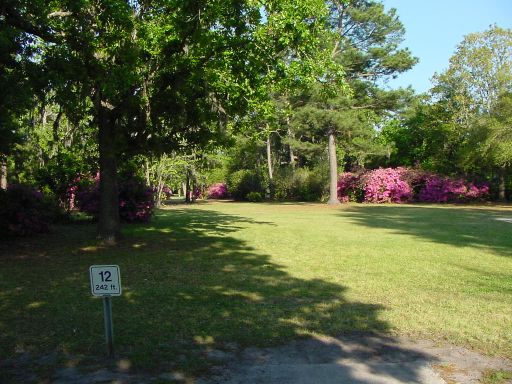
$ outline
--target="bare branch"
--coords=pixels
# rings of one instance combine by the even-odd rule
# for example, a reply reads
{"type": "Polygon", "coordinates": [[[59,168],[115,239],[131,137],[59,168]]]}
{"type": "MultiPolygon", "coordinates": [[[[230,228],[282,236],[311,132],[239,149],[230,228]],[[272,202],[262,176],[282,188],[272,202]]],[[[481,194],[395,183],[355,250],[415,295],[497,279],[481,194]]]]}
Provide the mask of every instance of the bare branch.
{"type": "Polygon", "coordinates": [[[29,21],[25,20],[16,10],[12,8],[7,5],[3,5],[5,6],[0,7],[0,14],[4,16],[7,24],[26,33],[36,36],[48,42],[56,42],[56,37],[50,31],[39,26],[34,25],[29,21]]]}

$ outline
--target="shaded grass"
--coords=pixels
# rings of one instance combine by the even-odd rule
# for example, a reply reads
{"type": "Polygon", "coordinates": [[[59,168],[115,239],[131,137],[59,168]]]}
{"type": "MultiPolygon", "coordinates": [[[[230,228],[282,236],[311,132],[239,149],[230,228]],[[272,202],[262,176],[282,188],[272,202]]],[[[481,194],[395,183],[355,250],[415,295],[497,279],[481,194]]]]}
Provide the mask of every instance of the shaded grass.
{"type": "Polygon", "coordinates": [[[512,357],[512,225],[494,219],[512,215],[511,208],[496,209],[489,207],[348,205],[336,209],[314,204],[268,204],[211,203],[192,206],[177,205],[160,211],[151,224],[126,226],[121,244],[115,248],[99,248],[94,239],[95,227],[90,223],[57,228],[53,234],[28,240],[10,242],[0,246],[0,357],[10,357],[25,353],[42,356],[54,350],[69,359],[93,363],[104,356],[101,301],[90,297],[88,267],[93,264],[120,264],[124,295],[113,300],[116,353],[130,361],[134,369],[179,369],[187,373],[196,373],[208,367],[204,353],[212,348],[223,349],[234,343],[241,346],[264,346],[282,343],[309,334],[336,335],[345,332],[397,333],[448,341],[482,350],[486,353],[512,357]]]}

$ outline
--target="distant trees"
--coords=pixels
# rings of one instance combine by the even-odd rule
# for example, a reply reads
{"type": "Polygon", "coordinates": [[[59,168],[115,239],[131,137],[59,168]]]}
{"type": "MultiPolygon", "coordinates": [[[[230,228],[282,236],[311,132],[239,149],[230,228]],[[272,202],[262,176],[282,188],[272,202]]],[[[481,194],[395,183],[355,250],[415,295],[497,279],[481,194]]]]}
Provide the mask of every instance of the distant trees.
{"type": "Polygon", "coordinates": [[[386,91],[378,85],[385,80],[409,69],[416,63],[417,59],[413,58],[408,50],[399,48],[405,31],[394,9],[386,11],[382,3],[371,0],[337,1],[328,1],[330,26],[335,34],[335,42],[330,54],[345,70],[347,82],[351,90],[351,95],[336,93],[330,95],[318,90],[306,93],[304,98],[296,104],[295,121],[304,128],[308,126],[312,136],[320,134],[328,139],[330,174],[330,192],[329,203],[335,205],[338,201],[336,195],[337,172],[336,146],[336,137],[343,151],[342,161],[364,166],[369,157],[382,153],[384,148],[379,148],[375,140],[376,134],[374,129],[379,115],[397,108],[400,100],[411,93],[405,90],[393,91],[386,91]]]}
{"type": "Polygon", "coordinates": [[[425,96],[417,99],[398,119],[387,123],[382,130],[384,142],[395,145],[389,160],[391,165],[417,165],[430,170],[451,174],[476,174],[492,180],[500,200],[506,199],[506,188],[512,162],[511,150],[512,146],[511,138],[510,109],[512,85],[512,31],[493,26],[488,31],[470,34],[465,37],[450,60],[450,65],[446,71],[435,76],[430,98],[425,96]]]}
{"type": "Polygon", "coordinates": [[[434,94],[445,104],[462,136],[464,167],[479,168],[486,166],[493,170],[499,175],[500,181],[499,196],[500,200],[505,200],[505,178],[511,163],[510,145],[504,132],[507,131],[505,112],[509,93],[512,92],[512,31],[493,26],[489,30],[479,33],[472,33],[465,37],[450,60],[450,65],[447,71],[435,77],[434,94]]]}

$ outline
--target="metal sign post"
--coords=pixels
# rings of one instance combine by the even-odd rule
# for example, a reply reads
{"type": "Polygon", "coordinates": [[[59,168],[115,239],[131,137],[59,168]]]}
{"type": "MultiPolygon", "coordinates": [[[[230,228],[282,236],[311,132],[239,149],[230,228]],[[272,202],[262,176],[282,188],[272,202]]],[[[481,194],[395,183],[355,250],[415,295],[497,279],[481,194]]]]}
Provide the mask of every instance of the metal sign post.
{"type": "Polygon", "coordinates": [[[90,274],[91,290],[92,296],[103,297],[104,324],[108,356],[112,357],[114,353],[113,342],[113,331],[112,308],[111,296],[121,296],[121,283],[119,266],[115,265],[92,265],[89,270],[90,274]]]}
{"type": "Polygon", "coordinates": [[[107,348],[108,357],[112,357],[114,353],[113,348],[113,329],[112,312],[112,308],[111,297],[105,296],[103,299],[104,321],[105,329],[105,333],[107,348]]]}

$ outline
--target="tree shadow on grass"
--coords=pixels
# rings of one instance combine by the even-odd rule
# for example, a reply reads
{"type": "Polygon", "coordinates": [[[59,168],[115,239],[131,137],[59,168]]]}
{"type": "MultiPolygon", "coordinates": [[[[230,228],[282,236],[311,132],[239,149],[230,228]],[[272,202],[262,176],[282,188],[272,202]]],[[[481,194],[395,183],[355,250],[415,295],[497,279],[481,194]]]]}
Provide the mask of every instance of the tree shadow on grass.
{"type": "MultiPolygon", "coordinates": [[[[126,227],[124,240],[115,248],[99,248],[86,236],[92,229],[61,228],[61,237],[49,238],[48,243],[38,242],[37,249],[25,245],[22,259],[17,259],[15,248],[13,259],[2,262],[0,290],[0,346],[4,356],[15,356],[15,352],[44,357],[51,351],[62,353],[68,358],[53,364],[102,364],[104,349],[101,302],[89,296],[88,267],[93,264],[119,264],[121,269],[123,296],[113,299],[115,339],[116,350],[126,369],[145,371],[178,371],[189,377],[205,371],[212,365],[212,356],[221,351],[241,350],[246,347],[279,345],[297,338],[313,334],[334,336],[349,332],[384,334],[389,328],[388,324],[379,319],[380,305],[348,301],[345,297],[345,287],[318,279],[307,280],[292,276],[270,258],[234,236],[235,232],[248,226],[273,224],[204,209],[177,208],[160,212],[151,224],[126,227]]],[[[39,369],[37,361],[31,358],[32,369],[39,369]]]]}
{"type": "Polygon", "coordinates": [[[486,249],[503,256],[512,256],[512,224],[497,219],[508,217],[512,219],[512,210],[501,210],[480,208],[445,206],[447,207],[404,205],[396,206],[356,205],[344,211],[343,216],[358,225],[368,228],[388,229],[394,233],[402,235],[410,235],[436,243],[460,247],[472,247],[486,249]]]}

